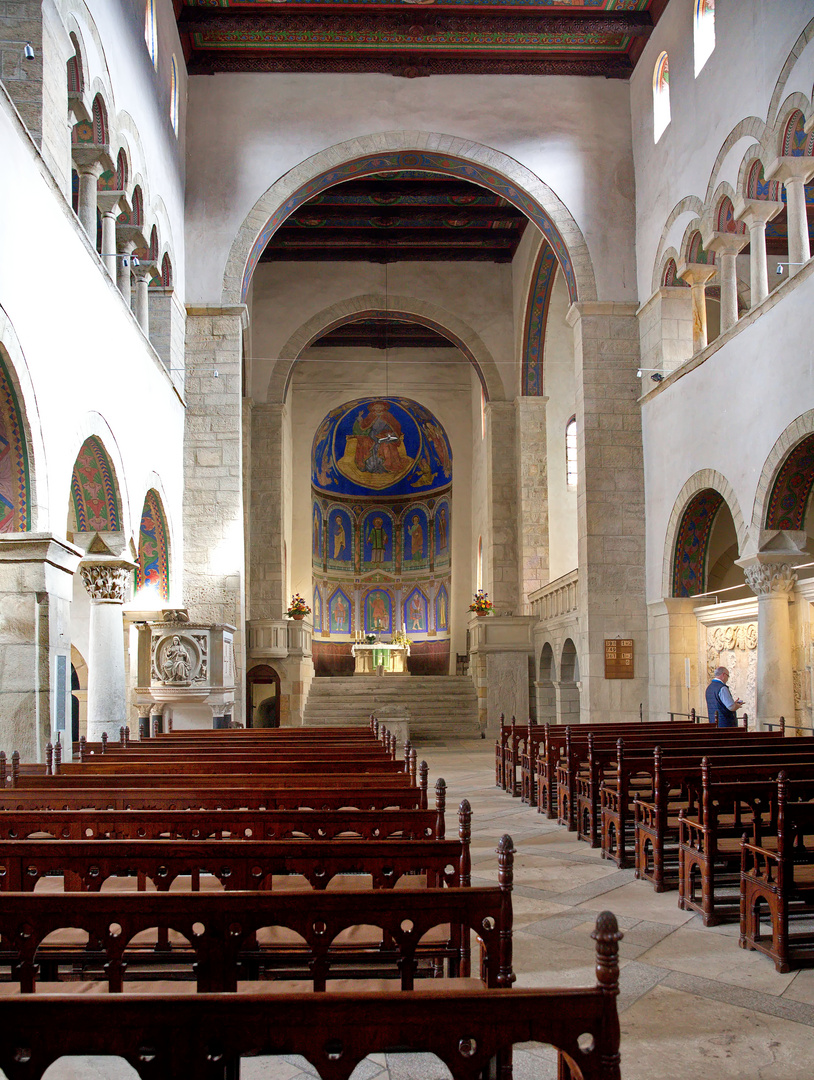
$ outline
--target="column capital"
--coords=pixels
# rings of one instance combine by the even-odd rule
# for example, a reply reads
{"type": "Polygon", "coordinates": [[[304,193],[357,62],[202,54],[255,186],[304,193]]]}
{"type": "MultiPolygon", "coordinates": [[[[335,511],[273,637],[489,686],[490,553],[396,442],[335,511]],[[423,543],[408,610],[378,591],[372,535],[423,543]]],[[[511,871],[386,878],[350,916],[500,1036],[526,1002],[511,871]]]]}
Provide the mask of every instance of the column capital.
{"type": "Polygon", "coordinates": [[[121,246],[128,245],[132,245],[131,250],[135,248],[145,248],[149,249],[150,244],[141,227],[129,224],[121,224],[117,223],[116,234],[117,232],[117,241],[121,246]]]}
{"type": "Polygon", "coordinates": [[[154,275],[157,270],[157,263],[150,261],[146,261],[139,259],[138,265],[132,267],[132,271],[135,278],[140,281],[149,281],[154,275]]]}
{"type": "Polygon", "coordinates": [[[92,173],[98,178],[105,169],[113,170],[114,166],[109,154],[109,147],[96,144],[73,144],[71,148],[71,156],[78,173],[92,173]]]}
{"type": "Polygon", "coordinates": [[[566,314],[566,320],[569,326],[573,327],[580,319],[595,316],[635,317],[639,306],[637,302],[613,301],[601,301],[577,301],[571,304],[566,314]]]}
{"type": "Polygon", "coordinates": [[[800,156],[779,156],[764,171],[765,180],[776,180],[784,183],[795,182],[808,183],[814,176],[814,157],[800,156]]]}
{"type": "Polygon", "coordinates": [[[734,200],[734,215],[736,219],[744,222],[749,229],[759,222],[765,223],[775,217],[783,208],[784,204],[778,201],[763,199],[746,199],[739,195],[734,200]]]}
{"type": "Polygon", "coordinates": [[[727,254],[737,255],[743,248],[749,244],[750,238],[748,232],[740,233],[733,233],[713,231],[702,236],[705,249],[722,255],[727,254]]]}
{"type": "Polygon", "coordinates": [[[800,562],[780,561],[759,555],[755,555],[742,560],[737,560],[736,564],[743,568],[747,584],[758,598],[773,595],[788,595],[792,593],[797,579],[795,567],[800,562]]]}
{"type": "Polygon", "coordinates": [[[117,214],[126,211],[128,208],[126,197],[124,192],[120,190],[97,190],[97,203],[100,213],[105,214],[117,214]]]}
{"type": "Polygon", "coordinates": [[[83,562],[80,566],[80,574],[91,601],[123,604],[125,600],[127,584],[136,564],[128,560],[116,559],[107,559],[90,562],[83,562]]]}
{"type": "Polygon", "coordinates": [[[715,264],[695,263],[681,263],[677,270],[678,275],[691,286],[696,286],[705,285],[714,275],[718,269],[715,264]]]}

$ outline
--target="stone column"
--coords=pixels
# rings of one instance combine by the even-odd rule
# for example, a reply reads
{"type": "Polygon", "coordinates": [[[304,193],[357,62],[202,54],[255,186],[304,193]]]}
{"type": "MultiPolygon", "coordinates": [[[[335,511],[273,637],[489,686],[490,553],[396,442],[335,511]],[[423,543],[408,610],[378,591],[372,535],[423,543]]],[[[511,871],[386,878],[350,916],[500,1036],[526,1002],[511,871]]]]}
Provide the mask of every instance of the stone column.
{"type": "Polygon", "coordinates": [[[805,186],[814,176],[814,157],[794,157],[788,156],[775,159],[765,172],[765,179],[781,181],[785,185],[787,200],[787,215],[789,275],[795,274],[810,257],[810,248],[805,195],[805,186]]]}
{"type": "Polygon", "coordinates": [[[757,718],[760,729],[767,722],[776,723],[780,716],[784,716],[791,727],[795,722],[795,709],[793,683],[791,624],[789,606],[797,577],[794,567],[804,556],[789,560],[787,556],[775,556],[759,553],[736,561],[743,568],[747,583],[758,598],[757,692],[757,718]]]}
{"type": "Polygon", "coordinates": [[[113,281],[117,281],[116,223],[118,215],[121,209],[123,192],[119,191],[97,191],[97,205],[101,215],[101,254],[102,260],[113,281]]]}
{"type": "Polygon", "coordinates": [[[715,264],[684,263],[678,269],[679,276],[690,285],[692,301],[693,335],[693,356],[707,347],[707,327],[705,286],[716,271],[715,264]]]}
{"type": "Polygon", "coordinates": [[[749,241],[747,234],[714,232],[705,236],[703,240],[706,250],[716,252],[719,262],[719,275],[721,291],[721,333],[725,332],[738,322],[738,302],[736,260],[739,253],[749,241]]]}
{"type": "Polygon", "coordinates": [[[155,264],[151,262],[140,262],[138,266],[132,268],[136,281],[134,313],[145,335],[149,338],[150,329],[149,306],[149,284],[155,268],[155,264]]]}
{"type": "Polygon", "coordinates": [[[185,482],[183,512],[184,540],[184,595],[192,622],[207,624],[229,624],[236,627],[234,646],[236,661],[236,720],[242,720],[245,697],[245,578],[242,431],[242,336],[247,323],[247,309],[244,305],[189,308],[187,314],[186,343],[186,405],[184,448],[185,482]]]}
{"type": "Polygon", "coordinates": [[[577,649],[581,684],[582,718],[595,722],[603,720],[638,720],[640,703],[647,707],[647,621],[645,603],[645,515],[641,417],[638,400],[639,335],[635,303],[590,302],[571,305],[567,319],[574,329],[578,452],[578,554],[579,638],[577,649]],[[635,652],[634,679],[606,680],[604,676],[604,638],[633,639],[635,652]]]}
{"type": "Polygon", "coordinates": [[[94,246],[96,242],[97,212],[97,181],[103,170],[101,162],[98,158],[82,163],[77,162],[77,170],[79,179],[78,190],[78,216],[82,225],[94,246]]]}
{"type": "Polygon", "coordinates": [[[136,245],[131,241],[118,242],[118,256],[116,260],[116,277],[117,285],[127,305],[131,307],[131,263],[132,253],[136,245]]]}
{"type": "Polygon", "coordinates": [[[498,614],[518,612],[521,602],[518,585],[517,498],[517,479],[515,423],[515,407],[513,402],[488,402],[486,408],[487,534],[483,537],[486,577],[484,588],[488,592],[498,614]]]}
{"type": "Polygon", "coordinates": [[[769,200],[755,199],[744,199],[739,195],[735,200],[734,209],[735,217],[744,222],[749,230],[750,258],[750,289],[751,293],[750,308],[758,306],[769,294],[765,231],[767,222],[776,216],[783,209],[783,203],[769,200]]]}
{"type": "Polygon", "coordinates": [[[70,635],[73,576],[79,563],[82,552],[71,544],[45,533],[8,533],[0,537],[0,712],[4,747],[7,753],[17,748],[23,761],[43,760],[45,746],[60,734],[64,745],[70,747],[71,640],[70,635]]]}
{"type": "Polygon", "coordinates": [[[546,397],[521,397],[515,400],[518,479],[519,495],[517,507],[518,567],[521,610],[526,613],[530,612],[528,596],[549,581],[548,542],[548,489],[547,480],[546,397]]]}
{"type": "Polygon", "coordinates": [[[88,741],[98,741],[104,731],[112,738],[119,738],[119,728],[127,722],[129,717],[125,673],[123,605],[126,597],[127,585],[135,565],[128,560],[108,559],[84,562],[80,568],[83,582],[91,600],[90,607],[88,662],[88,741]]]}

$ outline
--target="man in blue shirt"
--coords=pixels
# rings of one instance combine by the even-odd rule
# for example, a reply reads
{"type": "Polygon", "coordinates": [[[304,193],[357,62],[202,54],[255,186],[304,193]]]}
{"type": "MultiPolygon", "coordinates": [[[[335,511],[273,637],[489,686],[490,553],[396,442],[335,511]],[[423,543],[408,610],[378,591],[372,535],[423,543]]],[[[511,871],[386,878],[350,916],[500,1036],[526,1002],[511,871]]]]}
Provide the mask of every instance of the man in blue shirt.
{"type": "Polygon", "coordinates": [[[734,699],[727,685],[730,673],[726,667],[720,666],[714,671],[712,680],[706,690],[706,700],[710,724],[715,724],[715,714],[719,715],[716,723],[719,728],[737,727],[737,709],[744,704],[741,699],[734,699]]]}

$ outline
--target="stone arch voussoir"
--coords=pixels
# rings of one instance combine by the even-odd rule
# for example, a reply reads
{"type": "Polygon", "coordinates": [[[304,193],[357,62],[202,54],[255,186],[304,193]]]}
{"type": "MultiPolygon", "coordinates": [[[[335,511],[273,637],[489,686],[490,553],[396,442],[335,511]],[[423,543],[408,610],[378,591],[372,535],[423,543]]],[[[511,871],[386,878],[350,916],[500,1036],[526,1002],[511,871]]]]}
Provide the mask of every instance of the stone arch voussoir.
{"type": "Polygon", "coordinates": [[[672,596],[672,582],[673,558],[679,527],[685,511],[695,495],[709,487],[718,492],[728,507],[732,516],[738,541],[739,552],[743,551],[748,535],[748,528],[743,516],[737,497],[732,486],[724,475],[712,469],[703,469],[695,473],[684,485],[675,500],[666,531],[663,560],[662,587],[662,596],[667,597],[672,596]]]}
{"type": "Polygon", "coordinates": [[[587,301],[597,299],[595,278],[591,258],[582,232],[565,205],[545,182],[516,160],[492,148],[471,141],[437,133],[393,131],[367,135],[331,146],[304,160],[272,184],[250,210],[236,234],[224,269],[222,301],[226,305],[243,303],[257,259],[273,233],[297,206],[318,192],[344,180],[398,168],[417,168],[457,175],[495,191],[523,210],[547,237],[557,253],[573,300],[587,301]]]}
{"type": "Polygon", "coordinates": [[[684,214],[690,213],[699,219],[704,212],[704,204],[698,196],[690,195],[680,200],[669,214],[662,231],[658,246],[654,267],[651,294],[659,288],[661,279],[661,273],[665,259],[665,249],[675,222],[684,214]]]}
{"type": "Polygon", "coordinates": [[[295,365],[302,352],[316,339],[328,330],[363,317],[380,316],[385,313],[409,318],[436,329],[455,344],[475,368],[488,400],[505,400],[505,393],[495,360],[479,336],[466,324],[450,312],[417,298],[397,295],[366,294],[346,299],[330,306],[309,319],[290,337],[281,350],[282,359],[277,361],[269,382],[266,401],[281,403],[285,401],[295,365]]]}

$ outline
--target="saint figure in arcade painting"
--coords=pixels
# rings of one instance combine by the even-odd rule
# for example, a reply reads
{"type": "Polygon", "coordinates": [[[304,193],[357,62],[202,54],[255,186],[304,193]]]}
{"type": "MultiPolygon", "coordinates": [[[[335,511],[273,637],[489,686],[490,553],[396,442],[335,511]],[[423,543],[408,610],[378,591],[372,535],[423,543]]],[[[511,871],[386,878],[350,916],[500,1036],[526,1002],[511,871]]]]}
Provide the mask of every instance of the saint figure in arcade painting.
{"type": "Polygon", "coordinates": [[[412,560],[421,560],[423,553],[423,548],[424,534],[422,525],[418,514],[413,514],[407,531],[410,543],[410,551],[407,557],[412,560]]]}
{"type": "Polygon", "coordinates": [[[342,594],[338,594],[333,600],[331,604],[331,624],[330,628],[332,632],[343,633],[349,632],[349,608],[347,602],[342,594]]]}
{"type": "Polygon", "coordinates": [[[408,603],[408,614],[409,628],[411,632],[426,632],[425,606],[421,596],[418,591],[414,591],[408,603]]]}
{"type": "Polygon", "coordinates": [[[345,526],[341,514],[336,513],[332,519],[332,539],[333,543],[332,558],[336,560],[347,559],[346,548],[347,539],[345,526]]]}
{"type": "Polygon", "coordinates": [[[368,594],[367,601],[367,629],[375,631],[388,631],[390,627],[390,615],[387,595],[382,590],[377,590],[368,594]]]}
{"type": "Polygon", "coordinates": [[[365,534],[365,542],[370,551],[366,554],[366,561],[375,565],[384,563],[386,556],[386,551],[389,540],[389,533],[382,517],[376,516],[368,523],[365,534]]]}

